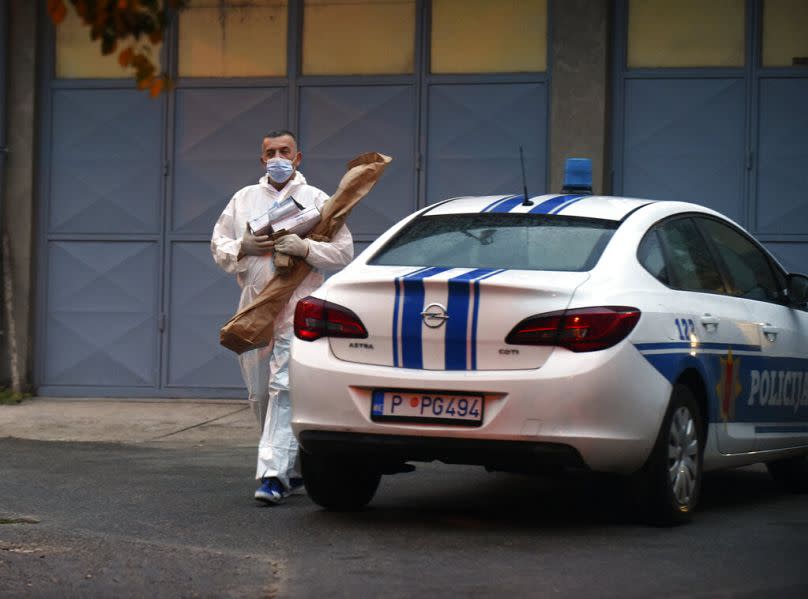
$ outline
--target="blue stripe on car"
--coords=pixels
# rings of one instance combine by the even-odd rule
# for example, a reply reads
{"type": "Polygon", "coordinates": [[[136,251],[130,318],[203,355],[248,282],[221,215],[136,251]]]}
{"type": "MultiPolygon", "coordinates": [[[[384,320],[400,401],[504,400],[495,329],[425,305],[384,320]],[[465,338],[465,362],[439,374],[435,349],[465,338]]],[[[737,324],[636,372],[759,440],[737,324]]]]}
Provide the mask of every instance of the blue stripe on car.
{"type": "MultiPolygon", "coordinates": [[[[395,288],[394,311],[393,315],[392,334],[393,356],[393,366],[399,366],[398,343],[398,327],[399,311],[401,292],[401,284],[400,282],[403,277],[397,277],[394,281],[395,288]]],[[[428,270],[425,266],[403,276],[410,276],[428,270]]]]}
{"type": "Polygon", "coordinates": [[[798,426],[784,425],[780,426],[775,425],[767,426],[755,426],[755,432],[763,434],[780,433],[780,434],[787,433],[808,433],[808,426],[798,426]]]}
{"type": "Polygon", "coordinates": [[[445,345],[445,370],[465,370],[467,366],[467,345],[469,337],[467,333],[470,296],[472,289],[472,281],[493,273],[495,269],[475,269],[452,278],[448,282],[448,299],[447,312],[449,317],[446,328],[445,345]]]}
{"type": "Polygon", "coordinates": [[[471,370],[477,370],[477,345],[476,341],[477,337],[477,329],[479,309],[480,287],[480,281],[490,278],[504,271],[504,269],[499,269],[474,281],[473,283],[474,289],[474,304],[472,320],[471,337],[471,370]]]}
{"type": "Polygon", "coordinates": [[[731,349],[735,351],[750,351],[757,352],[761,351],[761,345],[730,344],[726,343],[700,342],[695,346],[689,341],[681,342],[643,343],[636,343],[635,346],[640,352],[653,350],[672,349],[677,349],[690,351],[694,349],[703,350],[727,350],[731,349]]]}
{"type": "Polygon", "coordinates": [[[794,427],[802,427],[808,419],[808,359],[801,357],[767,357],[758,345],[715,343],[664,342],[634,344],[643,356],[670,384],[674,384],[685,370],[697,370],[705,382],[705,391],[708,397],[708,421],[716,422],[766,423],[756,425],[756,433],[773,433],[803,432],[794,427]],[[731,352],[732,364],[728,363],[731,352]]]}
{"type": "Polygon", "coordinates": [[[507,196],[507,197],[499,199],[491,203],[481,210],[482,213],[489,212],[498,205],[504,203],[515,196],[507,196]]]}
{"type": "Polygon", "coordinates": [[[412,273],[401,278],[403,286],[403,301],[401,330],[402,352],[402,365],[406,368],[423,368],[422,341],[422,321],[421,312],[423,308],[425,292],[423,279],[445,272],[448,268],[434,267],[412,273]]]}
{"type": "Polygon", "coordinates": [[[397,338],[398,318],[400,295],[400,279],[396,278],[394,282],[395,288],[394,313],[393,312],[392,334],[393,356],[393,364],[396,368],[399,365],[398,360],[398,345],[397,338]]]}
{"type": "Polygon", "coordinates": [[[523,196],[515,196],[504,201],[498,204],[492,208],[489,212],[496,213],[505,213],[510,212],[514,208],[522,203],[524,199],[523,196]]]}
{"type": "Polygon", "coordinates": [[[580,196],[572,199],[566,202],[560,206],[551,211],[550,214],[559,214],[563,210],[576,203],[590,196],[580,196]]]}
{"type": "Polygon", "coordinates": [[[527,212],[537,214],[550,214],[552,210],[557,209],[570,200],[585,197],[580,195],[561,195],[544,201],[527,212]]]}

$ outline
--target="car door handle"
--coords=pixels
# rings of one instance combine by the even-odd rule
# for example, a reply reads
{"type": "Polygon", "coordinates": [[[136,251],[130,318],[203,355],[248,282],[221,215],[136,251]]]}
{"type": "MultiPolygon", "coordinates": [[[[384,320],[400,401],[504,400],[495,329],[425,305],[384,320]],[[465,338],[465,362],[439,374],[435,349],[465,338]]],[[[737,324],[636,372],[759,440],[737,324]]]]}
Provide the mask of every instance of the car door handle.
{"type": "Polygon", "coordinates": [[[703,326],[707,332],[714,332],[717,330],[720,320],[719,318],[715,317],[710,314],[705,314],[701,317],[700,321],[703,326]]]}
{"type": "Polygon", "coordinates": [[[761,324],[761,328],[766,338],[770,343],[776,341],[777,335],[779,331],[779,328],[767,323],[761,324]]]}

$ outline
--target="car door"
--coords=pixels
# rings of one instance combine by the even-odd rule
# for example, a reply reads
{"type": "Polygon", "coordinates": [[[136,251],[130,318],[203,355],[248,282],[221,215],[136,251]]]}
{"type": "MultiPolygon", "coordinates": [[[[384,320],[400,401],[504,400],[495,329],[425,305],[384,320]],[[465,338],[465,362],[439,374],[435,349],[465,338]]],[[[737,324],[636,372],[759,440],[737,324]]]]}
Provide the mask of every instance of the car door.
{"type": "Polygon", "coordinates": [[[742,374],[740,400],[736,407],[739,416],[745,421],[754,422],[757,450],[768,450],[808,444],[808,313],[790,305],[784,290],[786,286],[786,276],[762,248],[744,233],[727,223],[702,217],[697,223],[705,232],[718,255],[727,280],[728,290],[732,296],[742,299],[758,329],[761,351],[759,357],[750,357],[740,370],[742,374]]]}
{"type": "Polygon", "coordinates": [[[667,328],[670,342],[662,344],[655,354],[645,356],[670,378],[672,383],[687,368],[695,368],[707,383],[708,413],[704,415],[716,435],[719,449],[723,453],[739,453],[753,450],[755,442],[754,424],[738,418],[737,403],[739,392],[739,366],[751,355],[760,354],[758,327],[751,319],[743,300],[729,295],[714,253],[710,249],[706,239],[690,216],[669,219],[657,224],[646,236],[640,246],[638,258],[649,271],[671,289],[664,303],[669,321],[667,328]],[[651,262],[660,262],[647,251],[658,243],[665,269],[651,268],[651,262]]]}

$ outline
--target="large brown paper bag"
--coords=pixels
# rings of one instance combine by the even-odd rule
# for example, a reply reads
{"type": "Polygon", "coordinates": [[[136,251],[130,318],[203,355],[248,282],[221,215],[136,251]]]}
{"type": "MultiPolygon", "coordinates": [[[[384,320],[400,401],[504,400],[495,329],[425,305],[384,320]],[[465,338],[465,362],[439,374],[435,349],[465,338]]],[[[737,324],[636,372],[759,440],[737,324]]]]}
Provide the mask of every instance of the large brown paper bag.
{"type": "MultiPolygon", "coordinates": [[[[238,354],[268,345],[272,339],[276,319],[296,289],[311,271],[311,267],[300,258],[292,258],[290,266],[278,268],[270,281],[253,302],[234,315],[220,330],[220,344],[238,354]]],[[[353,208],[373,187],[393,158],[374,152],[359,155],[348,164],[348,170],[341,180],[337,190],[323,205],[320,221],[306,237],[314,240],[327,241],[341,228],[353,208]]]]}

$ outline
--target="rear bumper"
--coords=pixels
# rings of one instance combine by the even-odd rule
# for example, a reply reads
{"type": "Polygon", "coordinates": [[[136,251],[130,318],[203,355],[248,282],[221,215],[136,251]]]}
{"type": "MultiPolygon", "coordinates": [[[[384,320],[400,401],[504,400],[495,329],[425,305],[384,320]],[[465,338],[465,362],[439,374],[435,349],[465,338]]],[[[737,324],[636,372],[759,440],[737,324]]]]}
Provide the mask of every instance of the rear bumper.
{"type": "MultiPolygon", "coordinates": [[[[337,359],[329,350],[327,338],[305,343],[296,338],[293,342],[290,363],[290,391],[292,398],[292,430],[301,441],[311,430],[326,433],[348,433],[392,438],[391,444],[413,442],[419,447],[431,447],[430,441],[457,443],[463,440],[493,444],[484,447],[511,447],[506,443],[516,443],[518,447],[564,446],[573,449],[589,469],[600,472],[629,473],[641,468],[655,442],[672,387],[628,342],[603,351],[577,354],[566,351],[554,351],[542,368],[531,370],[489,371],[437,371],[397,368],[347,362],[337,359]],[[370,418],[373,389],[404,389],[446,393],[473,393],[482,395],[485,404],[484,421],[477,428],[413,422],[377,422],[370,418]]],[[[487,463],[484,457],[469,458],[452,453],[447,457],[459,463],[487,463]]],[[[409,454],[405,459],[422,460],[409,454]]],[[[444,459],[427,455],[426,459],[444,459]]]]}
{"type": "Polygon", "coordinates": [[[307,430],[300,433],[299,440],[305,452],[316,454],[323,454],[333,457],[341,456],[358,458],[382,464],[393,464],[411,461],[430,462],[435,460],[451,464],[481,465],[496,470],[540,471],[564,468],[586,469],[586,465],[577,450],[569,446],[555,443],[444,438],[337,432],[318,430],[307,430]]]}

